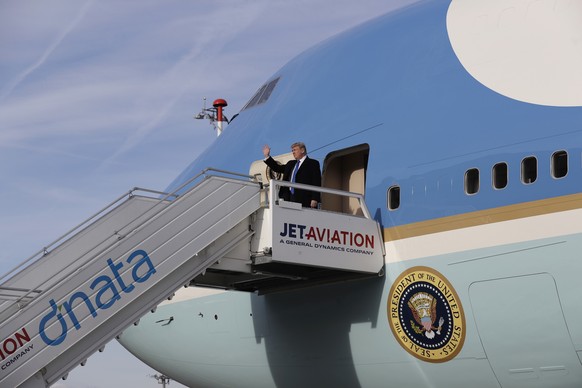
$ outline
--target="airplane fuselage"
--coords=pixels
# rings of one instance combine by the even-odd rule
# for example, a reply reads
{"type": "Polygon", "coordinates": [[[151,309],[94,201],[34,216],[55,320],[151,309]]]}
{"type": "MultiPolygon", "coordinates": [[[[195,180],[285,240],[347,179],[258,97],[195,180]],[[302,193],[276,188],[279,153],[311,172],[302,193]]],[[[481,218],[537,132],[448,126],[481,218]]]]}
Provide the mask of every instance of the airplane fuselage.
{"type": "MultiPolygon", "coordinates": [[[[172,188],[209,166],[247,173],[251,164],[261,158],[261,146],[266,143],[283,154],[295,140],[307,143],[309,155],[324,164],[324,186],[339,169],[362,175],[357,184],[346,177],[347,184],[362,188],[369,210],[382,227],[386,255],[383,276],[259,295],[253,293],[186,288],[123,335],[120,342],[141,360],[188,386],[285,387],[307,386],[480,387],[576,387],[582,385],[582,305],[579,298],[582,242],[582,138],[581,77],[569,64],[582,62],[574,37],[580,35],[579,4],[565,1],[453,2],[427,1],[384,16],[320,44],[298,56],[270,78],[211,147],[177,178],[172,188]],[[546,41],[533,40],[547,24],[546,41]],[[544,47],[552,47],[551,58],[544,58],[544,47]]],[[[289,222],[281,233],[298,239],[306,231],[289,222]]]]}

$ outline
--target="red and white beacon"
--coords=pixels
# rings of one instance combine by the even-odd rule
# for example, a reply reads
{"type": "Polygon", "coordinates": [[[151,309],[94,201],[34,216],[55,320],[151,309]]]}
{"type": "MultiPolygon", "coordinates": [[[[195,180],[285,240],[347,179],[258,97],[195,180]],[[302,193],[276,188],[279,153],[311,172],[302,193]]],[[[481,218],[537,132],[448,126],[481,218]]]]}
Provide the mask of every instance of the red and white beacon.
{"type": "Polygon", "coordinates": [[[223,115],[223,108],[224,108],[228,105],[225,99],[217,99],[213,102],[213,106],[216,110],[216,122],[217,136],[220,136],[223,130],[223,122],[228,121],[224,118],[226,117],[223,115]]]}
{"type": "Polygon", "coordinates": [[[215,128],[217,132],[217,136],[220,136],[224,128],[224,122],[228,123],[228,120],[224,114],[223,109],[228,105],[226,100],[222,99],[216,99],[213,103],[213,108],[206,108],[206,97],[203,98],[204,104],[201,112],[194,116],[195,119],[208,119],[215,128]]]}

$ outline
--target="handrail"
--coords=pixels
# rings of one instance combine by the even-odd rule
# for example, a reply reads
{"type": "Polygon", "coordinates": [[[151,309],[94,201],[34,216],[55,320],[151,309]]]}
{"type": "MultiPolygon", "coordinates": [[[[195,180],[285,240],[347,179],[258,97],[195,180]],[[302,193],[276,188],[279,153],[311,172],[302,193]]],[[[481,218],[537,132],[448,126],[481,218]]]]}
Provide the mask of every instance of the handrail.
{"type": "MultiPolygon", "coordinates": [[[[133,192],[138,191],[154,194],[159,195],[167,195],[168,193],[156,190],[149,189],[145,188],[135,187],[135,188],[131,190],[129,196],[133,196],[133,192]]],[[[175,195],[173,196],[177,197],[179,196],[175,195]]]]}
{"type": "Polygon", "coordinates": [[[105,214],[108,210],[112,208],[119,202],[125,198],[133,196],[133,192],[137,190],[142,190],[142,189],[135,187],[117,198],[101,209],[84,221],[74,227],[70,230],[42,248],[41,250],[36,252],[22,262],[18,264],[12,269],[0,277],[0,286],[4,280],[8,280],[10,275],[14,274],[18,271],[25,268],[28,264],[32,264],[43,257],[49,254],[51,248],[64,242],[70,237],[71,237],[99,216],[105,214]],[[32,260],[36,258],[36,260],[32,260]]]}
{"type": "Polygon", "coordinates": [[[350,197],[355,198],[358,200],[364,216],[365,218],[372,219],[370,214],[365,203],[364,197],[362,194],[358,193],[328,188],[284,181],[276,180],[272,179],[269,191],[269,203],[275,203],[276,195],[280,187],[291,187],[300,189],[313,191],[341,196],[346,197],[350,197]]]}
{"type": "MultiPolygon", "coordinates": [[[[0,288],[14,276],[27,268],[49,254],[48,248],[58,246],[64,243],[88,226],[93,221],[97,220],[99,216],[103,216],[116,205],[127,196],[130,199],[135,191],[142,191],[161,195],[156,203],[144,212],[131,220],[119,229],[122,230],[154,209],[156,210],[139,224],[125,234],[125,236],[138,231],[158,216],[165,208],[160,206],[171,198],[178,198],[195,186],[188,187],[201,178],[207,179],[212,176],[228,178],[214,173],[224,174],[239,177],[247,178],[260,184],[253,176],[208,167],[189,179],[169,193],[161,192],[153,190],[143,189],[137,187],[125,193],[86,220],[75,227],[21,263],[4,275],[0,277],[0,288]],[[187,188],[188,190],[182,191],[187,188]]],[[[91,263],[104,252],[116,243],[113,242],[96,253],[81,263],[75,263],[76,265],[71,265],[68,272],[59,278],[61,282],[68,279],[73,275],[81,268],[91,263]]],[[[12,303],[16,304],[27,298],[30,298],[32,293],[36,293],[47,280],[44,280],[39,284],[29,288],[27,292],[12,303]]],[[[117,235],[117,230],[114,233],[108,236],[101,242],[85,251],[80,257],[83,257],[101,244],[109,238],[117,235]]],[[[59,284],[56,282],[42,292],[48,292],[59,284]]]]}
{"type": "Polygon", "coordinates": [[[219,172],[225,174],[247,178],[258,182],[256,177],[246,174],[239,173],[226,170],[219,169],[210,167],[208,167],[203,170],[202,171],[199,175],[205,174],[209,171],[219,172]]]}

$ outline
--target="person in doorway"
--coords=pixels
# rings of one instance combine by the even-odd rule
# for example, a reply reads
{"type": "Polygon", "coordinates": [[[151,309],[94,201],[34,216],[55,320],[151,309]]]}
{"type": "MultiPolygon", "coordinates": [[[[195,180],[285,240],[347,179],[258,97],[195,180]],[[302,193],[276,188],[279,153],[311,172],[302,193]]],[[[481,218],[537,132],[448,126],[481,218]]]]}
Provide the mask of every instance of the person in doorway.
{"type": "MultiPolygon", "coordinates": [[[[288,162],[284,165],[278,164],[270,155],[270,148],[267,144],[263,146],[264,161],[272,170],[279,173],[283,173],[283,180],[291,182],[317,186],[321,186],[321,171],[319,162],[308,157],[305,144],[301,142],[297,142],[291,145],[291,149],[294,159],[288,162]]],[[[289,201],[301,203],[303,207],[317,208],[320,201],[320,192],[286,187],[282,187],[279,193],[279,197],[289,201]]]]}

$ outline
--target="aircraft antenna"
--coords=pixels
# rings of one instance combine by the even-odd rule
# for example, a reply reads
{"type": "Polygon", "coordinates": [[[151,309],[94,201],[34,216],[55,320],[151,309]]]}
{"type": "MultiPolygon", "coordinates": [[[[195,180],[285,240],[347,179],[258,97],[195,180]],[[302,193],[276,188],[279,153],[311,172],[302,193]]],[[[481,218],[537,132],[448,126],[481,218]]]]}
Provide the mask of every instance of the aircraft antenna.
{"type": "Polygon", "coordinates": [[[167,386],[165,385],[169,385],[171,380],[170,378],[162,374],[158,375],[157,374],[155,375],[150,375],[150,377],[155,378],[158,382],[158,384],[162,384],[164,388],[167,386]]]}
{"type": "Polygon", "coordinates": [[[228,105],[225,99],[216,99],[213,103],[213,108],[206,108],[206,96],[203,99],[203,108],[198,114],[194,115],[194,119],[208,119],[214,127],[217,132],[217,136],[220,136],[223,130],[223,123],[229,121],[223,113],[224,108],[228,105]]]}

